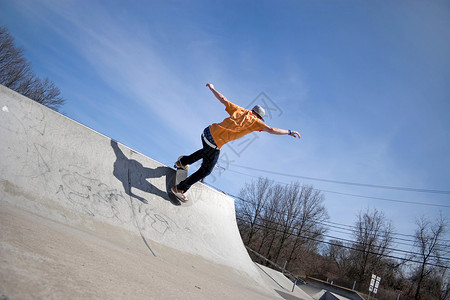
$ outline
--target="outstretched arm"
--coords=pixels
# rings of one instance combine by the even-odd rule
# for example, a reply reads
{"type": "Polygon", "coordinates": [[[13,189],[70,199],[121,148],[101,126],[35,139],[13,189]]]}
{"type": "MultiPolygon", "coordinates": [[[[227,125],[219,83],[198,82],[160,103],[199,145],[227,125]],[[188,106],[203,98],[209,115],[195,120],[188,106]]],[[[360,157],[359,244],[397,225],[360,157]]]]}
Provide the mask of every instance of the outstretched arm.
{"type": "Polygon", "coordinates": [[[295,137],[301,138],[301,135],[296,131],[294,131],[282,129],[271,127],[267,125],[266,126],[266,127],[262,130],[271,134],[280,135],[289,135],[295,138],[297,138],[295,137]]]}
{"type": "Polygon", "coordinates": [[[209,88],[220,102],[225,105],[226,105],[228,101],[227,98],[220,93],[215,89],[213,84],[209,83],[207,83],[206,86],[209,87],[209,88]]]}

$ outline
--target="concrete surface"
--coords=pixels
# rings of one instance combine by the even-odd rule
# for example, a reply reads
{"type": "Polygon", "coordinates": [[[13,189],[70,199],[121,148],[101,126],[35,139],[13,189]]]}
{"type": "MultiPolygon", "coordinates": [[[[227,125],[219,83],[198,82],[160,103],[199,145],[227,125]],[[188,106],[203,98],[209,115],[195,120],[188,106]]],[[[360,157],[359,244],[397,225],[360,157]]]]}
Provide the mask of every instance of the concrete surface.
{"type": "Polygon", "coordinates": [[[315,299],[321,299],[322,296],[327,297],[334,297],[338,299],[359,300],[365,299],[355,291],[347,288],[345,288],[335,285],[330,284],[330,283],[309,277],[304,279],[307,284],[299,286],[309,295],[315,299]],[[333,295],[324,295],[327,293],[329,294],[331,293],[333,295]]]}
{"type": "Polygon", "coordinates": [[[283,273],[262,265],[256,264],[266,282],[266,286],[278,286],[277,290],[276,288],[277,293],[284,297],[286,299],[294,299],[315,300],[300,288],[301,287],[295,286],[294,288],[294,283],[286,277],[283,273]],[[288,297],[285,295],[291,295],[288,297]]]}
{"type": "Polygon", "coordinates": [[[0,299],[114,299],[119,298],[144,299],[279,299],[294,296],[284,292],[280,295],[278,285],[269,283],[247,254],[239,234],[235,219],[234,200],[221,193],[201,184],[194,185],[189,192],[190,203],[181,205],[166,192],[174,182],[175,171],[108,138],[60,114],[30,100],[0,85],[0,227],[0,299]]]}

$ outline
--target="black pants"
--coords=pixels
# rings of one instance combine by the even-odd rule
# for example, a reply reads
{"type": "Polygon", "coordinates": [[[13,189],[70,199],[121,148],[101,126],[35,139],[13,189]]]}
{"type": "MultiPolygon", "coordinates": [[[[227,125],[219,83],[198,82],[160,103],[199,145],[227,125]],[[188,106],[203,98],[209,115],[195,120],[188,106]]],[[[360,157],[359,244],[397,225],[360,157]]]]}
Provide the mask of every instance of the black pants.
{"type": "Polygon", "coordinates": [[[212,171],[218,160],[220,153],[220,149],[215,149],[208,145],[202,138],[203,148],[195,152],[188,156],[183,156],[180,160],[182,165],[192,164],[201,159],[203,159],[201,167],[194,173],[186,179],[178,184],[177,189],[185,192],[195,183],[199,181],[209,175],[212,171]]]}

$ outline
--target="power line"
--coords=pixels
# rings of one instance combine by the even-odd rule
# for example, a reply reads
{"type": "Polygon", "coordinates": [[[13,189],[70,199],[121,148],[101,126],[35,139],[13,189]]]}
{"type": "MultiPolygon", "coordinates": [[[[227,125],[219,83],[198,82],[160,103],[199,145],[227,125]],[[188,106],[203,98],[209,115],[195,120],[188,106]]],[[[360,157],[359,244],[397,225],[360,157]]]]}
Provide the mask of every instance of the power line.
{"type": "MultiPolygon", "coordinates": [[[[347,231],[350,231],[346,233],[345,232],[341,232],[339,233],[349,234],[354,232],[359,229],[357,226],[338,223],[324,220],[320,221],[314,221],[312,222],[317,223],[331,228],[335,228],[347,231]],[[343,228],[339,226],[344,226],[349,228],[343,228]],[[334,225],[330,225],[330,224],[334,224],[334,225]],[[329,224],[326,223],[331,223],[329,224]]],[[[399,236],[410,237],[415,238],[415,236],[406,234],[396,233],[393,232],[392,235],[396,240],[394,243],[412,247],[413,245],[400,242],[397,241],[403,241],[410,242],[414,243],[416,241],[413,240],[396,237],[393,236],[399,236]]],[[[227,194],[230,196],[243,202],[251,203],[251,202],[242,198],[232,194],[227,194]]],[[[280,214],[285,214],[281,212],[270,208],[268,208],[263,203],[262,207],[270,211],[280,214]]],[[[445,239],[441,239],[442,242],[449,242],[449,241],[445,239]]],[[[211,185],[213,187],[218,190],[220,190],[219,189],[211,185]]],[[[441,246],[443,245],[438,244],[441,246]]]]}
{"type": "MultiPolygon", "coordinates": [[[[319,224],[329,227],[329,231],[330,231],[347,235],[352,236],[350,235],[354,235],[355,231],[355,229],[347,229],[334,226],[327,224],[327,221],[322,221],[324,222],[319,224]],[[335,228],[345,230],[345,231],[336,230],[335,228]]],[[[398,235],[394,232],[391,233],[391,234],[394,240],[393,243],[396,244],[411,247],[413,247],[413,244],[414,242],[415,241],[406,239],[395,237],[395,235],[398,235]],[[411,243],[400,242],[403,241],[409,242],[411,243]]]]}
{"type": "MultiPolygon", "coordinates": [[[[323,221],[324,223],[328,223],[341,226],[349,227],[351,229],[339,228],[345,230],[349,230],[353,231],[353,230],[357,229],[357,227],[353,225],[350,225],[339,223],[328,221],[323,221]]],[[[393,233],[393,235],[416,238],[415,237],[414,235],[398,233],[393,233]]],[[[397,238],[398,240],[407,241],[413,242],[413,240],[397,238]]],[[[441,240],[446,242],[450,242],[450,240],[445,239],[441,239],[441,240]]],[[[330,226],[332,227],[334,226],[328,225],[326,226],[330,226]]],[[[340,227],[336,227],[334,228],[338,228],[340,227]]]]}
{"type": "MultiPolygon", "coordinates": [[[[331,231],[343,234],[349,235],[354,234],[356,230],[360,230],[355,226],[353,226],[353,229],[349,228],[343,228],[335,225],[331,225],[327,223],[332,223],[334,222],[325,221],[317,222],[317,223],[329,227],[331,231]],[[342,231],[336,230],[335,228],[343,230],[345,231],[342,231]]],[[[395,236],[410,236],[414,238],[414,236],[410,235],[401,234],[401,233],[392,232],[391,234],[393,239],[393,243],[395,244],[402,245],[410,247],[414,247],[415,240],[407,239],[395,236]],[[407,242],[409,243],[404,243],[407,242]]],[[[444,239],[440,239],[441,242],[448,242],[448,240],[444,239]]],[[[436,244],[443,247],[446,247],[447,245],[436,244]]],[[[381,234],[380,237],[385,237],[385,235],[381,234]]],[[[345,226],[351,226],[349,225],[342,225],[345,226]]],[[[338,224],[340,223],[335,223],[338,224]]]]}
{"type": "MultiPolygon", "coordinates": [[[[328,227],[332,228],[336,228],[348,231],[350,232],[338,232],[345,234],[350,234],[355,232],[355,230],[360,230],[356,226],[348,225],[332,222],[326,221],[327,220],[317,221],[313,220],[312,222],[328,227]],[[326,223],[342,225],[350,228],[345,228],[339,227],[335,225],[330,225],[326,223]]],[[[393,243],[395,244],[402,245],[410,247],[413,247],[415,242],[414,240],[405,239],[403,238],[395,237],[395,235],[414,237],[415,236],[403,234],[393,232],[391,234],[394,240],[393,243]],[[399,240],[414,243],[410,244],[399,242],[399,240]]],[[[251,203],[251,202],[240,197],[231,194],[227,194],[230,196],[243,202],[251,203]]],[[[262,208],[263,208],[281,215],[285,213],[266,207],[263,203],[262,208]]],[[[447,245],[443,245],[439,243],[438,246],[443,247],[447,247],[447,245]]],[[[386,235],[380,234],[379,237],[386,237],[386,235]]],[[[447,242],[449,240],[441,239],[442,242],[447,242]]],[[[334,238],[337,239],[341,239],[343,238],[331,236],[334,238]]],[[[277,225],[284,226],[279,224],[277,225]]],[[[332,230],[335,231],[337,230],[332,230]]]]}
{"type": "MultiPolygon", "coordinates": [[[[326,237],[332,240],[338,240],[347,242],[353,244],[358,244],[358,242],[356,241],[333,236],[324,234],[325,233],[320,233],[321,236],[326,237]]],[[[408,254],[416,255],[420,256],[422,254],[414,252],[405,250],[398,249],[390,247],[386,247],[383,249],[389,250],[393,252],[398,252],[408,254]]],[[[268,220],[260,218],[258,218],[262,221],[273,224],[276,226],[286,227],[284,224],[281,224],[272,220],[268,220]]],[[[289,235],[296,235],[293,233],[289,233],[294,231],[296,229],[291,226],[287,226],[287,229],[289,235]]],[[[315,233],[305,229],[303,231],[310,234],[314,234],[315,233]]],[[[254,225],[260,226],[264,226],[265,228],[269,229],[267,226],[256,223],[254,225]]],[[[444,257],[438,257],[441,259],[446,260],[450,260],[450,258],[444,257]]],[[[246,213],[243,214],[252,217],[250,214],[246,213]]],[[[249,221],[245,221],[241,218],[239,218],[242,221],[247,222],[249,221]]],[[[435,256],[431,256],[432,258],[436,258],[435,256]]],[[[279,230],[277,229],[271,229],[272,230],[279,230]]]]}
{"type": "Polygon", "coordinates": [[[235,164],[230,164],[230,166],[251,170],[266,173],[283,176],[291,178],[307,179],[308,180],[325,182],[339,184],[357,186],[384,189],[396,190],[412,192],[428,193],[443,194],[450,194],[450,190],[446,190],[426,189],[406,187],[394,186],[382,185],[362,183],[353,182],[336,180],[320,178],[291,174],[286,173],[260,169],[247,166],[243,166],[235,164]]]}
{"type": "Polygon", "coordinates": [[[361,195],[346,193],[339,192],[326,190],[321,190],[324,192],[331,193],[348,196],[371,199],[384,201],[401,203],[419,205],[429,206],[438,207],[450,208],[450,205],[437,204],[422,202],[416,202],[412,201],[400,200],[385,198],[369,196],[365,196],[361,195]]]}
{"type": "MultiPolygon", "coordinates": [[[[417,202],[411,201],[401,200],[386,198],[370,196],[359,195],[355,194],[339,192],[335,191],[327,190],[318,190],[326,193],[330,193],[348,196],[362,198],[378,200],[390,202],[394,202],[407,204],[418,205],[437,207],[450,208],[450,205],[438,204],[423,202],[417,202]]],[[[252,175],[237,171],[228,169],[225,170],[242,175],[254,178],[258,178],[259,176],[252,175]]],[[[274,182],[286,185],[290,185],[287,183],[278,181],[274,181],[274,182]]],[[[287,176],[292,176],[290,175],[284,175],[287,176]]],[[[314,189],[317,190],[319,189],[314,189]]]]}
{"type": "MultiPolygon", "coordinates": [[[[363,250],[348,246],[336,244],[328,241],[324,241],[298,234],[297,236],[305,239],[336,246],[341,247],[348,249],[362,252],[363,250]]],[[[411,258],[408,259],[396,256],[385,254],[381,254],[369,251],[364,251],[371,254],[380,255],[384,257],[402,260],[404,261],[418,263],[423,263],[423,262],[415,260],[411,258]]],[[[420,256],[422,254],[409,251],[387,247],[386,249],[395,252],[399,252],[414,255],[420,256]]],[[[338,240],[344,240],[351,243],[358,243],[351,240],[343,239],[339,237],[324,235],[322,232],[321,235],[338,240]]],[[[260,227],[279,232],[282,230],[272,228],[258,224],[256,221],[254,225],[260,227]]],[[[427,262],[427,265],[439,267],[448,269],[450,267],[427,262]]],[[[248,221],[243,219],[236,216],[236,219],[246,223],[251,223],[248,221]]],[[[233,197],[242,201],[247,201],[231,194],[227,194],[232,197],[233,197]]],[[[279,226],[285,226],[279,223],[268,221],[275,224],[279,226]]],[[[438,257],[441,259],[446,260],[450,260],[450,258],[444,257],[438,257]]],[[[292,232],[287,232],[288,236],[294,235],[292,232]]],[[[350,225],[340,224],[344,226],[351,227],[350,225]]],[[[338,224],[340,223],[329,222],[331,223],[338,224]]],[[[438,258],[433,256],[433,260],[434,259],[438,258]]],[[[352,230],[350,229],[343,229],[346,230],[352,230]]],[[[211,186],[215,188],[212,184],[211,186]]]]}
{"type": "MultiPolygon", "coordinates": [[[[287,227],[287,231],[294,232],[295,230],[295,226],[287,226],[278,222],[272,220],[268,220],[261,217],[257,217],[257,219],[258,219],[265,222],[273,224],[276,226],[287,227]]],[[[321,236],[327,237],[332,239],[345,241],[351,243],[358,243],[357,241],[346,239],[339,237],[323,234],[325,233],[320,233],[321,236]]],[[[422,255],[419,253],[389,247],[385,248],[387,249],[396,252],[400,252],[417,255],[422,255]]],[[[248,213],[244,212],[243,213],[243,214],[249,217],[253,217],[254,216],[248,213]]],[[[304,231],[313,234],[315,233],[310,231],[311,230],[304,229],[304,231]]],[[[441,258],[441,259],[450,260],[450,258],[442,257],[441,258]]],[[[387,237],[384,235],[379,235],[380,238],[387,237]]],[[[312,221],[315,223],[319,223],[320,222],[316,222],[312,221]]]]}
{"type": "MultiPolygon", "coordinates": [[[[326,244],[339,247],[344,248],[351,250],[357,251],[380,256],[394,259],[403,260],[407,262],[419,263],[420,264],[424,262],[422,261],[415,260],[413,259],[407,259],[400,257],[387,254],[382,254],[371,251],[364,251],[364,250],[348,246],[334,243],[326,241],[316,239],[311,237],[303,236],[298,236],[304,239],[326,244]]],[[[258,227],[276,231],[278,232],[282,232],[281,230],[268,227],[268,226],[261,225],[256,223],[255,226],[259,226],[258,227]]],[[[448,266],[440,265],[433,263],[426,262],[425,264],[428,265],[447,269],[449,268],[448,266]]],[[[237,217],[237,219],[243,222],[248,223],[250,223],[248,221],[244,220],[241,218],[237,217]]],[[[288,233],[288,235],[293,235],[289,233],[288,233]]]]}

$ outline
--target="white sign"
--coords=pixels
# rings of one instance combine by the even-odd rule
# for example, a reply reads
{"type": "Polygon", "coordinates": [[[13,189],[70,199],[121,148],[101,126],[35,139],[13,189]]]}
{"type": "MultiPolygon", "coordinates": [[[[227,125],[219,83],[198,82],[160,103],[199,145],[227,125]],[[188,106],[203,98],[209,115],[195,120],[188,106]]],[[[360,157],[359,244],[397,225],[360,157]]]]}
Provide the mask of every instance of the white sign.
{"type": "Polygon", "coordinates": [[[369,292],[373,292],[375,294],[377,293],[381,279],[381,277],[379,277],[374,274],[372,274],[372,276],[369,288],[369,292]]]}

